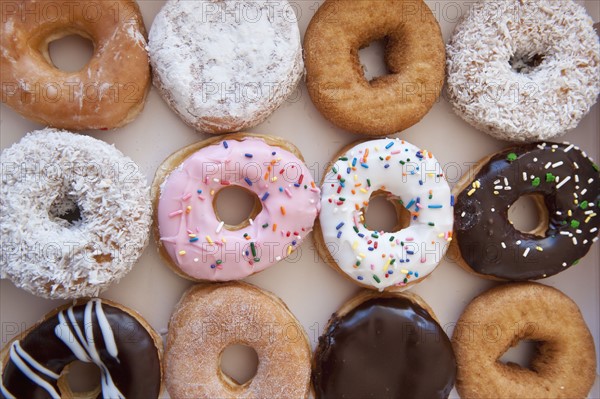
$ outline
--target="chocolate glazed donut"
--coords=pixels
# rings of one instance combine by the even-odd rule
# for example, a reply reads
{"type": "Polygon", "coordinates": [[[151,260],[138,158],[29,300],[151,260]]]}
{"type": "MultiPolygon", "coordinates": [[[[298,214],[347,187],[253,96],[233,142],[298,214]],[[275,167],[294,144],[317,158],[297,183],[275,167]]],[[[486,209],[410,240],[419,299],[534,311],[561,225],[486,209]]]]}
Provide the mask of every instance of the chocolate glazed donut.
{"type": "Polygon", "coordinates": [[[460,182],[455,186],[457,196],[455,208],[454,240],[460,251],[459,263],[483,277],[507,280],[523,280],[544,278],[558,273],[573,265],[586,254],[597,237],[600,220],[598,209],[600,202],[599,168],[576,146],[566,143],[535,143],[504,150],[479,163],[474,179],[460,182]],[[540,226],[533,231],[526,233],[516,230],[508,220],[508,209],[522,195],[532,195],[543,216],[540,226]]]}
{"type": "Polygon", "coordinates": [[[449,339],[422,299],[413,294],[404,293],[384,294],[363,293],[346,304],[332,317],[324,334],[320,337],[314,358],[313,375],[313,387],[316,398],[447,398],[455,382],[456,364],[454,353],[449,339]]]}
{"type": "Polygon", "coordinates": [[[95,364],[100,368],[102,391],[97,393],[97,398],[108,397],[112,399],[129,398],[138,398],[149,399],[158,397],[161,386],[161,370],[160,355],[156,346],[161,344],[147,330],[134,315],[115,305],[104,303],[97,298],[85,303],[80,303],[68,308],[58,309],[51,313],[39,324],[27,333],[22,339],[13,341],[3,349],[2,357],[4,365],[1,388],[2,398],[26,398],[30,399],[47,398],[60,398],[66,396],[65,387],[62,372],[71,363],[78,360],[95,364]]]}

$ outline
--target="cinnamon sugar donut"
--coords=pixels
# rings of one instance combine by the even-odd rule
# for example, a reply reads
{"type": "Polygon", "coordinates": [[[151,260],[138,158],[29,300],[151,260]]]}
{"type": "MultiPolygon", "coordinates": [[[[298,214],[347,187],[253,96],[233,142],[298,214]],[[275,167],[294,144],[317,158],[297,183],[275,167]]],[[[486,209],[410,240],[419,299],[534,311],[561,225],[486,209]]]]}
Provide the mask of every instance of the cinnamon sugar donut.
{"type": "Polygon", "coordinates": [[[143,108],[150,83],[150,67],[146,49],[145,28],[137,3],[133,0],[117,0],[80,3],[66,0],[39,0],[35,2],[24,0],[2,1],[2,24],[0,30],[0,77],[3,102],[25,117],[38,123],[55,127],[74,130],[101,129],[113,129],[131,122],[143,108]],[[74,33],[92,41],[94,45],[94,53],[88,64],[79,71],[69,72],[57,69],[52,62],[48,50],[49,43],[74,33]]]}
{"type": "Polygon", "coordinates": [[[375,136],[389,135],[408,128],[421,120],[438,99],[444,80],[445,49],[439,25],[428,6],[421,0],[327,0],[320,7],[308,26],[304,41],[307,86],[312,101],[324,117],[336,125],[351,132],[375,136]],[[385,62],[390,74],[369,81],[365,78],[359,59],[358,50],[379,39],[386,41],[385,62]]]}
{"type": "Polygon", "coordinates": [[[310,362],[311,352],[307,337],[302,327],[279,298],[250,284],[236,282],[222,284],[200,285],[193,287],[186,292],[176,307],[169,324],[165,356],[166,385],[172,399],[203,398],[308,398],[311,369],[310,362]],[[257,353],[259,362],[256,374],[250,381],[240,385],[224,373],[220,367],[220,357],[227,346],[241,344],[252,347],[257,353]]]}
{"type": "Polygon", "coordinates": [[[458,365],[458,370],[456,387],[461,398],[585,398],[594,384],[596,369],[594,341],[578,307],[573,301],[557,289],[535,283],[514,283],[496,287],[480,295],[469,304],[457,322],[452,339],[458,365]],[[532,359],[530,369],[513,363],[504,363],[499,360],[505,352],[523,339],[537,342],[537,352],[532,359]]]}
{"type": "Polygon", "coordinates": [[[153,71],[153,82],[167,103],[187,124],[200,131],[213,134],[243,130],[259,124],[278,108],[295,89],[303,73],[302,52],[299,31],[293,9],[287,1],[251,0],[194,1],[168,0],[155,19],[149,35],[149,50],[153,71]]]}

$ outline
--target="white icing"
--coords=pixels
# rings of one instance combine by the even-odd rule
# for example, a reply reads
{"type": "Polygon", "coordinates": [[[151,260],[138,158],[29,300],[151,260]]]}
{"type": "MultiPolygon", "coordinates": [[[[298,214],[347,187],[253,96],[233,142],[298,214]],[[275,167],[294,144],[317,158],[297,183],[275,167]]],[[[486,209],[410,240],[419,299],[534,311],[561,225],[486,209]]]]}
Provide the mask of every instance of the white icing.
{"type": "Polygon", "coordinates": [[[3,174],[0,184],[0,244],[4,250],[0,259],[0,277],[11,279],[15,285],[37,295],[49,298],[66,298],[94,296],[122,277],[132,268],[148,241],[151,222],[151,206],[148,187],[144,177],[134,162],[112,146],[90,137],[51,129],[45,129],[27,135],[18,143],[2,151],[3,174]],[[72,224],[48,213],[50,209],[60,212],[71,207],[74,199],[81,211],[81,220],[72,224]]]}
{"type": "MultiPolygon", "coordinates": [[[[28,366],[30,365],[39,371],[54,379],[58,378],[55,373],[47,369],[31,358],[20,346],[19,341],[15,341],[11,346],[9,356],[13,363],[27,378],[48,392],[52,399],[60,399],[60,395],[53,386],[42,378],[33,370],[28,366]]],[[[2,390],[5,391],[5,387],[3,386],[2,390]]]]}
{"type": "Polygon", "coordinates": [[[325,176],[322,191],[320,222],[325,244],[339,268],[359,283],[382,290],[393,285],[403,285],[406,277],[408,283],[421,279],[433,271],[444,255],[450,240],[453,223],[453,209],[450,189],[442,173],[440,165],[433,156],[404,141],[397,139],[380,139],[360,143],[341,156],[347,160],[334,160],[334,166],[325,176]],[[366,228],[360,219],[365,201],[369,201],[371,194],[382,189],[401,201],[409,211],[418,211],[417,219],[411,218],[410,226],[398,232],[374,232],[366,228]],[[361,165],[367,149],[369,153],[365,167],[361,165]],[[343,189],[338,193],[341,181],[338,176],[345,179],[343,189]],[[417,152],[422,153],[422,158],[417,157],[417,152]],[[358,159],[353,167],[353,159],[358,159]],[[375,240],[379,245],[374,248],[375,240]],[[359,259],[360,265],[355,267],[359,259]]]}
{"type": "Polygon", "coordinates": [[[206,0],[189,1],[169,0],[157,15],[150,31],[148,48],[154,75],[154,82],[170,106],[190,125],[201,131],[211,131],[216,128],[238,130],[258,124],[280,106],[297,85],[303,72],[300,35],[293,9],[286,0],[274,2],[266,0],[228,0],[217,2],[206,0]]]}
{"type": "Polygon", "coordinates": [[[508,0],[504,1],[482,1],[474,4],[462,22],[457,27],[451,40],[447,46],[447,93],[455,112],[473,126],[503,140],[522,141],[544,140],[564,133],[575,128],[595,102],[600,91],[600,45],[592,21],[583,7],[570,0],[561,1],[549,0],[527,1],[508,0]],[[545,56],[538,68],[528,67],[521,74],[514,71],[508,61],[514,56],[527,59],[537,54],[545,56]]]}

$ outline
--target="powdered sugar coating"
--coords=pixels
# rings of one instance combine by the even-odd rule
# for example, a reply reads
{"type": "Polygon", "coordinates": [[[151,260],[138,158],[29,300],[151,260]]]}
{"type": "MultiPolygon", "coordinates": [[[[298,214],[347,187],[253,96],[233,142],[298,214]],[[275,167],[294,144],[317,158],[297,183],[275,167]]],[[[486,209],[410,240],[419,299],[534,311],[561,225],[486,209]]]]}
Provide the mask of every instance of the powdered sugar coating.
{"type": "Polygon", "coordinates": [[[575,128],[595,102],[600,92],[600,44],[592,20],[583,8],[571,0],[561,1],[546,0],[530,1],[507,0],[501,1],[484,0],[474,5],[456,29],[453,37],[447,46],[447,93],[455,112],[473,126],[499,139],[524,142],[549,139],[575,128]],[[538,66],[528,66],[521,62],[536,58],[540,61],[539,55],[543,57],[538,66]]]}
{"type": "Polygon", "coordinates": [[[151,207],[148,188],[145,179],[134,162],[112,146],[90,137],[52,129],[44,129],[26,135],[21,141],[2,152],[2,179],[0,189],[0,242],[4,250],[0,259],[1,278],[8,278],[16,285],[36,295],[48,298],[72,298],[94,296],[125,275],[137,260],[148,241],[151,218],[151,207]],[[70,222],[60,216],[79,208],[80,219],[70,222]]]}
{"type": "Polygon", "coordinates": [[[153,81],[171,108],[189,125],[200,131],[211,133],[236,131],[254,126],[261,122],[283,103],[296,87],[303,73],[303,67],[300,35],[293,9],[287,1],[248,0],[200,1],[169,0],[156,17],[150,32],[148,48],[153,69],[153,81]]]}

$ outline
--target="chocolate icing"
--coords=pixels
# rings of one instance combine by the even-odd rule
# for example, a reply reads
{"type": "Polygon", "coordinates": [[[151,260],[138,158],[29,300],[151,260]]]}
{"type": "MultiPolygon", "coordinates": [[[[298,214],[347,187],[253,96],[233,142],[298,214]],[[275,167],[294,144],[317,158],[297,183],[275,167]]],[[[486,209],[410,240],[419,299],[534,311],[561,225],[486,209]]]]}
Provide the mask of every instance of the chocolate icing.
{"type": "Polygon", "coordinates": [[[558,273],[573,265],[587,253],[593,241],[597,239],[600,216],[596,216],[600,202],[600,190],[598,166],[576,147],[567,143],[535,143],[505,150],[493,156],[489,161],[476,175],[474,181],[479,181],[480,187],[476,188],[470,185],[458,195],[455,207],[454,233],[463,259],[475,272],[509,280],[523,280],[544,278],[558,273]],[[508,221],[508,209],[521,195],[542,194],[549,214],[549,225],[544,238],[518,231],[508,221]]]}
{"type": "MultiPolygon", "coordinates": [[[[140,323],[130,315],[106,303],[101,304],[113,332],[118,351],[118,363],[107,351],[95,312],[92,319],[94,342],[101,359],[108,369],[113,380],[121,393],[127,398],[149,399],[158,397],[160,391],[161,373],[159,356],[152,337],[140,323]]],[[[21,347],[40,364],[59,375],[64,367],[78,359],[73,353],[55,334],[55,328],[59,323],[57,314],[45,320],[20,341],[21,347]]],[[[37,399],[50,398],[48,392],[27,378],[8,356],[2,374],[2,383],[7,391],[17,398],[37,399]]],[[[85,303],[74,306],[74,316],[83,332],[85,303]]],[[[57,390],[56,381],[37,372],[57,390]]],[[[77,339],[74,335],[71,339],[77,339]]]]}
{"type": "Polygon", "coordinates": [[[404,398],[447,398],[455,382],[456,364],[450,341],[441,327],[426,310],[405,297],[382,297],[367,300],[342,317],[334,315],[325,333],[321,336],[315,355],[315,365],[312,377],[316,398],[404,398]]]}

